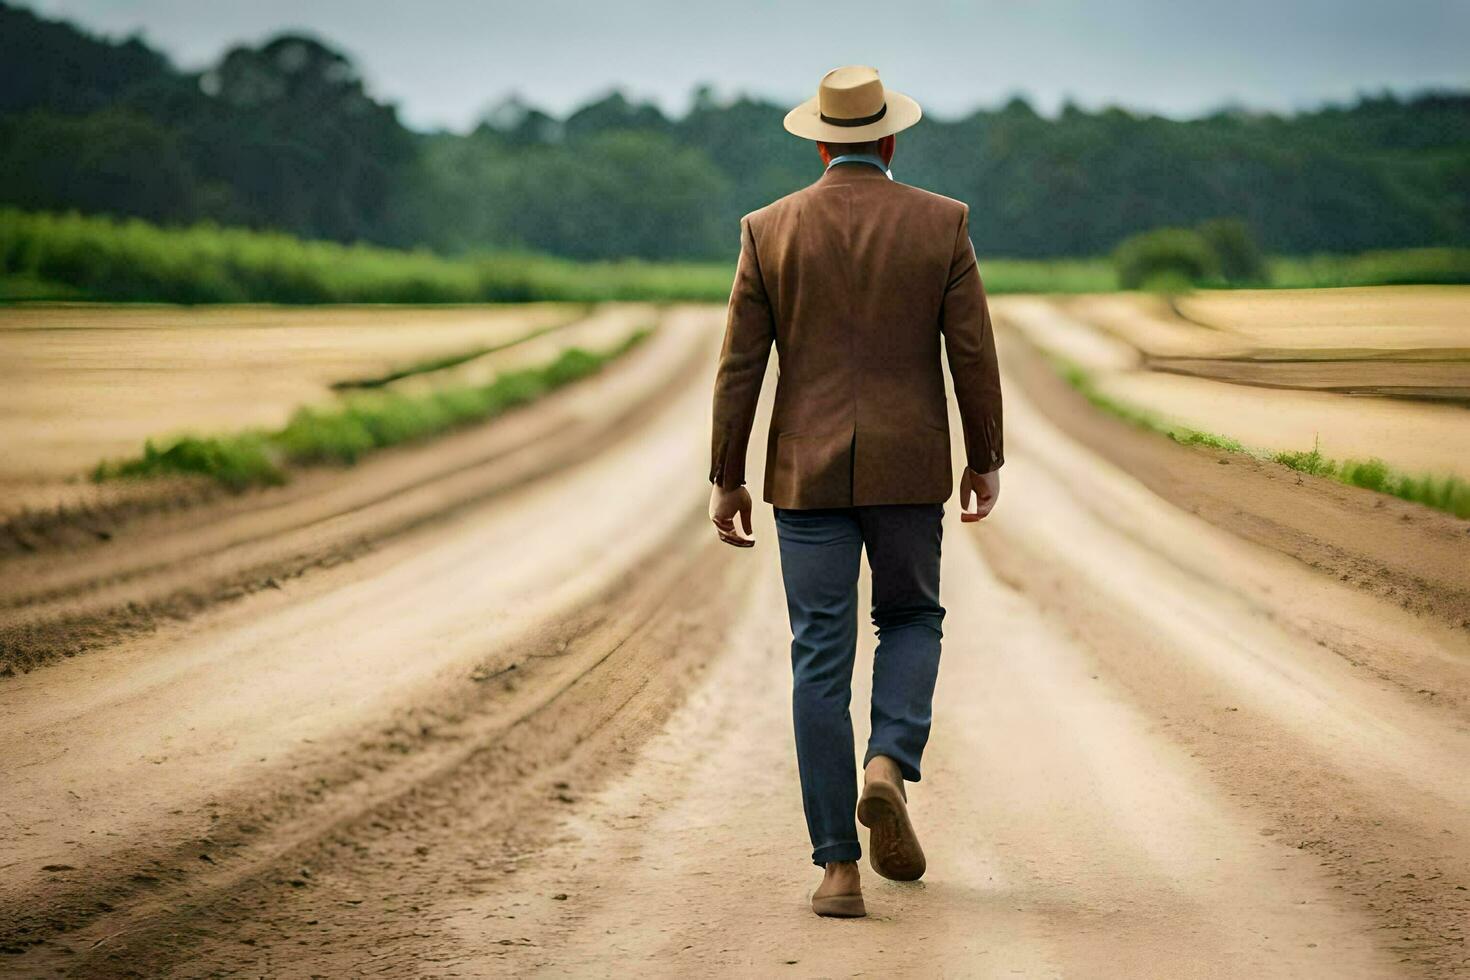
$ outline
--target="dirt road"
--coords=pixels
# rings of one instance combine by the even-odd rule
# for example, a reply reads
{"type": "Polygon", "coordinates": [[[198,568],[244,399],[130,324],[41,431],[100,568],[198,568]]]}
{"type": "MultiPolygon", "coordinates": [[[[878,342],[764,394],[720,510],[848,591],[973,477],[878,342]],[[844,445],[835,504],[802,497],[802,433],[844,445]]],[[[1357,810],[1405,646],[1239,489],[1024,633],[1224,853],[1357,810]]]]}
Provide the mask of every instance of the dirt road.
{"type": "Polygon", "coordinates": [[[924,883],[902,886],[867,875],[868,920],[819,921],[804,908],[812,884],[790,743],[785,623],[769,515],[762,510],[754,553],[715,546],[701,513],[708,370],[719,314],[698,320],[702,358],[671,376],[672,345],[587,383],[579,398],[641,378],[661,395],[588,450],[494,492],[439,483],[440,508],[348,560],[198,611],[190,618],[0,683],[0,973],[28,976],[874,975],[1155,977],[1458,976],[1470,969],[1464,934],[1470,917],[1469,636],[1464,626],[1321,570],[1181,510],[1055,424],[1008,371],[1006,494],[992,521],[945,527],[946,646],[926,777],[910,796],[931,863],[924,883]]]}

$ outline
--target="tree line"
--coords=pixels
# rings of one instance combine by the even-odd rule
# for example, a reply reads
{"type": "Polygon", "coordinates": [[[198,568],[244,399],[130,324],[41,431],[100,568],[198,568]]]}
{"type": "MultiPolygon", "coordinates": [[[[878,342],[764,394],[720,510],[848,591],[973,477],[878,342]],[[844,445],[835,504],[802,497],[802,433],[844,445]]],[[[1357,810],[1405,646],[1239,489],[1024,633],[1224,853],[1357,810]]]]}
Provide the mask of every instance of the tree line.
{"type": "MultiPolygon", "coordinates": [[[[0,1],[0,64],[7,66],[0,104],[0,203],[24,209],[135,216],[168,226],[205,221],[322,239],[463,254],[510,248],[580,259],[728,259],[738,247],[737,217],[815,179],[819,165],[811,147],[780,129],[784,106],[752,97],[722,99],[703,87],[681,118],[613,92],[559,118],[513,99],[495,108],[469,133],[416,132],[401,124],[394,107],[372,96],[349,57],[318,38],[292,34],[232,48],[202,72],[185,72],[139,39],[108,40],[0,1]]],[[[1139,231],[1233,219],[1267,252],[1291,254],[1470,244],[1470,92],[1427,92],[1405,98],[1387,94],[1289,115],[1226,109],[1188,121],[1112,109],[1090,112],[1070,105],[1049,119],[1020,98],[952,120],[929,119],[900,137],[896,176],[971,204],[974,245],[981,254],[1025,258],[1102,255],[1139,231]]]]}

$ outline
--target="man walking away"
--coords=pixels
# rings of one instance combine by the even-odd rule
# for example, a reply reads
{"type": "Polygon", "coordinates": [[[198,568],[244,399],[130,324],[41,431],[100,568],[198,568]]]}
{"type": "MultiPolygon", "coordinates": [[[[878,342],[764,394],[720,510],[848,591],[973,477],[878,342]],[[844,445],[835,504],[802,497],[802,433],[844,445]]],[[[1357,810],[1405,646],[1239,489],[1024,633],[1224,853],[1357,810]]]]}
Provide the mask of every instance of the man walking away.
{"type": "Polygon", "coordinates": [[[894,181],[890,172],[898,132],[919,121],[922,111],[912,99],[884,87],[875,69],[853,66],[829,71],[813,97],[787,114],[785,129],[816,144],[826,169],[815,183],[746,216],[714,393],[710,517],[722,541],[750,548],[751,498],[744,485],[746,450],[771,346],[776,347],[780,370],[767,446],[763,497],[773,505],[792,634],[793,708],[799,774],[814,863],[826,870],[810,904],[818,915],[852,917],[865,915],[857,862],[861,855],[855,819],[870,829],[869,858],[874,871],[893,880],[915,880],[925,872],[925,859],[907,810],[905,782],[917,782],[929,732],[944,613],[939,594],[942,505],[952,492],[951,449],[940,352],[943,339],[962,422],[967,465],[961,477],[962,521],[979,521],[995,506],[1003,457],[1001,400],[991,322],[969,235],[967,205],[894,181]],[[863,789],[859,798],[849,704],[857,631],[857,579],[864,550],[871,570],[876,649],[863,789]]]}

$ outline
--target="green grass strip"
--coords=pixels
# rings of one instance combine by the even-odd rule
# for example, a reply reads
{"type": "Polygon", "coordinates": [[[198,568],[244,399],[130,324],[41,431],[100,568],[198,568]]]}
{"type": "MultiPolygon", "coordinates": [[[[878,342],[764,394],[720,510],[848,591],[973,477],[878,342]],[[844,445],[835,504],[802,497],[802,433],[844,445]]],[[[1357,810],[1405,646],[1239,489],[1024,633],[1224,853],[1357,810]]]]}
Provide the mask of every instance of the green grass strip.
{"type": "Polygon", "coordinates": [[[1311,288],[1386,285],[1470,284],[1470,247],[1430,247],[1372,251],[1348,255],[1323,254],[1291,257],[1284,256],[1271,259],[1272,286],[1279,288],[1311,288]]]}
{"type": "MultiPolygon", "coordinates": [[[[510,251],[454,256],[366,245],[299,239],[282,233],[200,224],[188,227],[161,227],[136,219],[25,211],[0,207],[0,303],[51,300],[204,303],[450,303],[625,300],[726,302],[734,269],[733,261],[652,262],[635,260],[585,262],[510,251]]],[[[1444,283],[1470,283],[1470,247],[1441,247],[1375,251],[1353,255],[1280,256],[1270,259],[1272,286],[1284,287],[1444,283]]],[[[983,257],[979,265],[989,293],[1077,293],[1113,291],[1120,285],[1110,257],[1038,259],[983,257]]]]}
{"type": "Polygon", "coordinates": [[[446,258],[426,251],[297,239],[285,234],[203,224],[180,228],[156,226],[140,220],[0,209],[0,298],[14,291],[18,300],[60,291],[94,300],[199,304],[255,302],[290,304],[349,303],[463,303],[553,301],[586,302],[613,300],[725,302],[734,270],[732,262],[649,262],[634,260],[583,262],[512,251],[446,258]]]}
{"type": "Polygon", "coordinates": [[[491,418],[601,370],[604,365],[643,341],[652,331],[642,328],[611,349],[595,352],[570,347],[546,365],[500,374],[487,385],[454,387],[418,394],[377,391],[349,396],[338,406],[300,408],[283,428],[272,431],[254,430],[225,436],[184,436],[164,446],[147,441],[141,457],[100,463],[91,474],[95,482],[177,475],[204,475],[233,490],[286,483],[291,467],[325,463],[351,466],[371,452],[391,446],[424,439],[491,418]]]}
{"type": "Polygon", "coordinates": [[[1294,470],[1334,479],[1346,484],[1388,494],[1450,513],[1461,518],[1470,518],[1470,482],[1453,475],[1436,476],[1431,474],[1411,475],[1394,469],[1380,459],[1335,461],[1322,455],[1318,443],[1309,451],[1283,451],[1270,454],[1269,458],[1294,470]]]}
{"type": "Polygon", "coordinates": [[[459,366],[481,357],[500,352],[560,330],[584,318],[586,314],[585,309],[581,314],[541,327],[508,341],[495,345],[479,346],[452,354],[421,360],[405,367],[391,370],[381,375],[335,382],[330,386],[335,390],[380,388],[406,378],[440,371],[459,366]]]}
{"type": "Polygon", "coordinates": [[[1321,455],[1319,443],[1310,452],[1252,450],[1230,437],[1201,431],[1173,423],[1152,412],[1120,401],[1100,391],[1092,374],[1078,364],[1052,356],[1053,365],[1064,380],[1097,408],[1147,430],[1162,434],[1184,445],[1202,445],[1273,461],[1297,471],[1337,480],[1345,484],[1387,494],[1449,513],[1459,518],[1470,518],[1470,482],[1455,475],[1409,474],[1396,470],[1380,459],[1338,461],[1321,455]]]}
{"type": "Polygon", "coordinates": [[[1102,392],[1089,372],[1072,362],[1054,358],[1053,362],[1061,376],[1094,406],[1137,426],[1164,435],[1184,445],[1202,445],[1233,452],[1246,452],[1245,447],[1238,441],[1225,436],[1198,430],[1174,423],[1157,414],[1118,400],[1102,392]]]}

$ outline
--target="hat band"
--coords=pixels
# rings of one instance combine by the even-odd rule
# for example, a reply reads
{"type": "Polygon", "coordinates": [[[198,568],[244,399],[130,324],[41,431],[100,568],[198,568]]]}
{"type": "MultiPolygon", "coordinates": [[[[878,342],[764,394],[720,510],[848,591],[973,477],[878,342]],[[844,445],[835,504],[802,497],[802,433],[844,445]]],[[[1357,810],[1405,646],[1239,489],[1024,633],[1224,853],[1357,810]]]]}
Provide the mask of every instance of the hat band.
{"type": "Polygon", "coordinates": [[[841,127],[861,127],[881,120],[886,115],[887,105],[885,101],[876,113],[864,117],[850,118],[833,117],[819,112],[820,119],[825,123],[841,127]]]}

